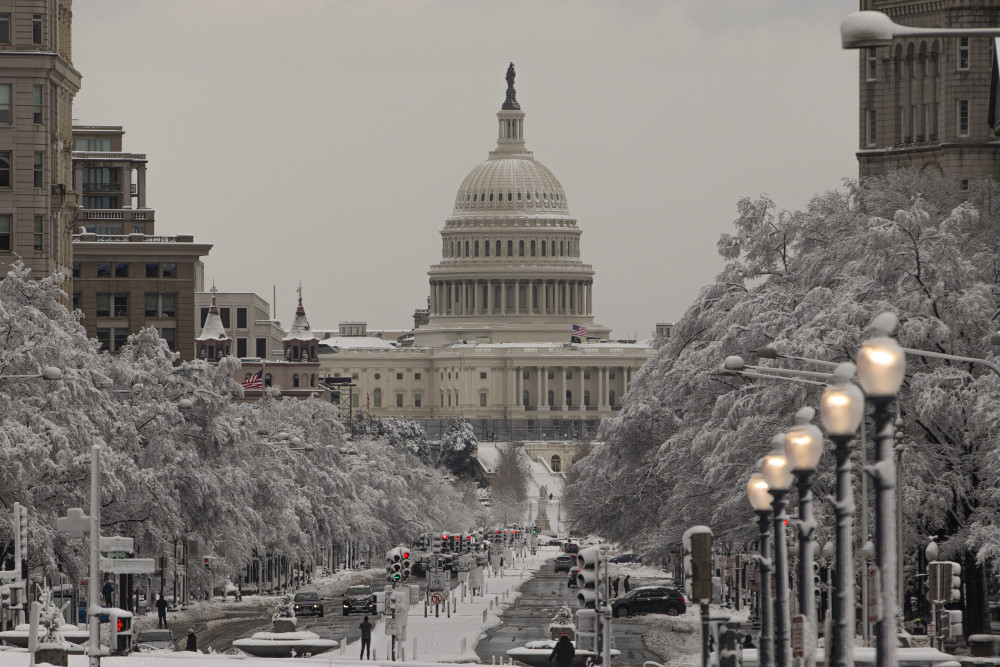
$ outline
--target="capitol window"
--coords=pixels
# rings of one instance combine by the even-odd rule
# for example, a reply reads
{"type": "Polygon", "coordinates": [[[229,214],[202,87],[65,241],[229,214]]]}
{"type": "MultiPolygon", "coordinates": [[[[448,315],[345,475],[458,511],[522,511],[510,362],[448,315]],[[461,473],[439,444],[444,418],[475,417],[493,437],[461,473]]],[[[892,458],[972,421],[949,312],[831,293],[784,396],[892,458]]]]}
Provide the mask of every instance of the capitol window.
{"type": "Polygon", "coordinates": [[[377,388],[373,391],[373,407],[378,408],[382,408],[382,394],[381,389],[377,388]]]}
{"type": "Polygon", "coordinates": [[[546,243],[543,241],[541,245],[541,254],[544,258],[546,255],[546,243]]]}
{"type": "Polygon", "coordinates": [[[526,192],[526,197],[527,201],[531,201],[531,194],[529,191],[527,194],[526,192]]]}
{"type": "Polygon", "coordinates": [[[489,200],[491,203],[494,199],[494,193],[491,192],[489,195],[489,200]]]}
{"type": "Polygon", "coordinates": [[[470,245],[468,241],[466,241],[465,244],[465,256],[468,257],[469,255],[470,245]]]}
{"type": "Polygon", "coordinates": [[[484,256],[490,256],[490,241],[488,240],[484,242],[484,256]]]}
{"type": "Polygon", "coordinates": [[[533,239],[530,243],[530,254],[532,257],[536,256],[536,243],[533,239]]]}
{"type": "Polygon", "coordinates": [[[524,241],[522,240],[520,241],[519,242],[519,256],[524,256],[525,252],[524,241]]]}
{"type": "Polygon", "coordinates": [[[560,240],[559,245],[559,254],[560,256],[564,256],[564,242],[560,240]]]}
{"type": "Polygon", "coordinates": [[[550,254],[555,257],[555,242],[553,239],[550,243],[550,254]]]}
{"type": "Polygon", "coordinates": [[[483,391],[480,395],[480,406],[484,408],[487,404],[487,394],[483,391]]]}
{"type": "Polygon", "coordinates": [[[521,192],[517,192],[517,201],[522,201],[522,197],[521,192]]]}
{"type": "Polygon", "coordinates": [[[507,256],[509,257],[513,256],[513,242],[512,240],[508,240],[507,249],[507,256]]]}
{"type": "Polygon", "coordinates": [[[512,201],[512,193],[508,192],[507,195],[507,199],[508,201],[512,201]]]}
{"type": "Polygon", "coordinates": [[[479,242],[477,239],[474,244],[474,256],[477,257],[479,256],[479,242]]]}

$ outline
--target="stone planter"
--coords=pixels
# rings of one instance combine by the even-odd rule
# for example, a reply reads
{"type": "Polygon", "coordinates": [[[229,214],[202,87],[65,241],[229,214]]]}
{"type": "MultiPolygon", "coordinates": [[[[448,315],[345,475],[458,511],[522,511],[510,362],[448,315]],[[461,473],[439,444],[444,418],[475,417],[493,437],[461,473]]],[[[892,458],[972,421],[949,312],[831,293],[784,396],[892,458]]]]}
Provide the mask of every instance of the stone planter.
{"type": "Polygon", "coordinates": [[[575,641],[575,626],[569,625],[561,626],[563,625],[550,625],[549,627],[552,640],[559,640],[561,633],[566,633],[570,641],[575,641]]]}
{"type": "Polygon", "coordinates": [[[36,664],[46,663],[58,667],[68,667],[68,651],[61,648],[39,648],[34,655],[36,664]]]}
{"type": "Polygon", "coordinates": [[[274,633],[280,633],[295,632],[297,628],[297,618],[280,618],[278,619],[273,619],[274,633]]]}
{"type": "Polygon", "coordinates": [[[972,657],[995,657],[1000,656],[1000,635],[991,635],[982,634],[978,635],[971,635],[968,640],[968,644],[972,657]]]}

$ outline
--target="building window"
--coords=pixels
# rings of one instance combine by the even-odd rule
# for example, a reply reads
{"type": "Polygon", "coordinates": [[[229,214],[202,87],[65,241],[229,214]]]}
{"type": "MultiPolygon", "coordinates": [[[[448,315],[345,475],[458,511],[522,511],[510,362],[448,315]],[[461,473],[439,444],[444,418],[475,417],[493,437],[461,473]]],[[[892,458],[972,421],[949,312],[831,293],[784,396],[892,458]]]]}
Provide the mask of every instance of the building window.
{"type": "Polygon", "coordinates": [[[969,136],[969,100],[957,100],[957,133],[959,137],[965,137],[969,136]]]}
{"type": "Polygon", "coordinates": [[[159,263],[146,263],[145,268],[145,276],[148,278],[159,278],[159,263]]]}
{"type": "Polygon", "coordinates": [[[491,242],[487,239],[484,243],[484,256],[489,257],[490,255],[490,250],[491,242]]]}
{"type": "Polygon", "coordinates": [[[573,378],[573,374],[571,371],[567,371],[565,374],[566,379],[571,379],[573,378]]]}
{"type": "Polygon", "coordinates": [[[969,187],[969,183],[968,179],[962,179],[960,182],[960,191],[964,192],[968,192],[969,187]]]}
{"type": "Polygon", "coordinates": [[[81,276],[81,265],[79,261],[74,261],[72,265],[72,274],[75,279],[81,276]]]}
{"type": "Polygon", "coordinates": [[[111,329],[107,328],[97,328],[97,339],[102,349],[109,350],[111,349],[111,329]]]}
{"type": "Polygon", "coordinates": [[[300,385],[300,378],[299,374],[295,373],[297,374],[293,374],[293,387],[299,387],[300,385]]]}
{"type": "Polygon", "coordinates": [[[398,380],[402,380],[403,378],[403,373],[396,373],[396,379],[398,380]]]}
{"type": "Polygon", "coordinates": [[[38,45],[42,43],[42,14],[33,14],[32,21],[32,43],[38,45]]]}
{"type": "Polygon", "coordinates": [[[529,379],[529,371],[525,370],[522,374],[522,379],[527,380],[529,379]]]}
{"type": "Polygon", "coordinates": [[[248,324],[248,313],[247,308],[236,308],[237,318],[237,325],[236,325],[238,329],[243,329],[247,328],[248,324]]]}
{"type": "Polygon", "coordinates": [[[0,87],[0,123],[7,124],[11,124],[11,90],[12,88],[11,84],[2,84],[0,87]]]}
{"type": "Polygon", "coordinates": [[[98,262],[97,265],[97,277],[102,277],[111,278],[111,263],[107,262],[98,262]]]}
{"type": "Polygon", "coordinates": [[[508,240],[507,245],[507,256],[509,257],[513,256],[513,242],[512,240],[508,240]]]}
{"type": "Polygon", "coordinates": [[[865,119],[866,125],[865,133],[866,143],[867,146],[875,146],[876,142],[876,109],[866,109],[866,115],[865,119]]]}
{"type": "Polygon", "coordinates": [[[147,293],[144,297],[144,316],[148,318],[153,318],[157,317],[159,313],[158,306],[158,295],[154,293],[147,293]]]}
{"type": "Polygon", "coordinates": [[[525,408],[529,406],[529,393],[526,389],[522,393],[522,404],[525,408]]]}
{"type": "Polygon", "coordinates": [[[176,328],[161,328],[161,336],[168,345],[169,349],[176,352],[176,328]]]}
{"type": "Polygon", "coordinates": [[[415,394],[414,395],[414,408],[418,408],[422,407],[422,399],[421,394],[417,393],[415,394]]]}
{"type": "Polygon", "coordinates": [[[547,406],[552,407],[554,404],[554,391],[550,389],[547,393],[547,406]]]}
{"type": "Polygon", "coordinates": [[[374,375],[374,379],[377,380],[379,380],[381,377],[380,373],[375,373],[374,375]]]}
{"type": "Polygon", "coordinates": [[[44,153],[36,150],[33,154],[33,188],[43,188],[43,180],[44,174],[43,169],[44,157],[44,153]]]}
{"type": "Polygon", "coordinates": [[[480,372],[480,379],[486,379],[487,377],[487,372],[480,372]]]}
{"type": "Polygon", "coordinates": [[[548,371],[547,374],[547,379],[552,380],[554,379],[554,371],[548,371]]]}
{"type": "Polygon", "coordinates": [[[269,372],[264,375],[264,384],[267,388],[268,387],[272,386],[272,376],[269,372]]]}
{"type": "Polygon", "coordinates": [[[72,302],[73,306],[72,306],[74,310],[79,309],[80,295],[80,293],[74,293],[72,302]]]}
{"type": "Polygon", "coordinates": [[[553,472],[561,472],[561,459],[559,455],[553,455],[550,460],[550,467],[553,472]]]}
{"type": "Polygon", "coordinates": [[[11,151],[0,151],[0,187],[8,188],[11,187],[11,151]]]}
{"type": "Polygon", "coordinates": [[[373,407],[378,408],[382,408],[382,392],[380,388],[375,388],[372,395],[373,399],[373,407]]]}
{"type": "Polygon", "coordinates": [[[613,380],[616,378],[616,374],[614,371],[610,371],[608,375],[609,376],[609,380],[613,380]]]}
{"type": "Polygon", "coordinates": [[[475,257],[479,257],[479,250],[480,250],[479,246],[479,242],[478,240],[474,242],[474,255],[475,257]]]}
{"type": "Polygon", "coordinates": [[[125,262],[115,263],[115,278],[129,278],[129,263],[125,262]]]}
{"type": "Polygon", "coordinates": [[[591,404],[591,395],[589,390],[584,390],[584,406],[589,407],[591,404]]]}
{"type": "Polygon", "coordinates": [[[403,406],[403,394],[401,393],[397,393],[396,396],[396,407],[398,408],[402,408],[403,406]]]}
{"type": "Polygon", "coordinates": [[[176,318],[176,294],[164,294],[160,296],[161,302],[161,316],[165,318],[176,318]]]}
{"type": "Polygon", "coordinates": [[[117,328],[113,330],[114,332],[114,351],[117,351],[126,345],[129,333],[127,328],[117,328]]]}
{"type": "Polygon", "coordinates": [[[968,37],[959,37],[957,41],[957,70],[970,70],[970,41],[968,37]]]}
{"type": "Polygon", "coordinates": [[[168,262],[162,264],[162,278],[177,278],[177,264],[168,262]]]}
{"type": "Polygon", "coordinates": [[[219,313],[222,324],[224,328],[229,329],[231,321],[230,314],[230,308],[219,308],[219,313]]]}
{"type": "Polygon", "coordinates": [[[36,251],[42,251],[44,246],[44,215],[33,215],[33,225],[34,229],[33,236],[33,249],[36,251]]]}
{"type": "Polygon", "coordinates": [[[39,85],[33,85],[33,124],[43,124],[43,108],[42,104],[43,86],[39,85]]]}
{"type": "Polygon", "coordinates": [[[414,380],[418,381],[421,380],[421,373],[414,373],[414,380]]]}
{"type": "Polygon", "coordinates": [[[480,399],[480,407],[485,407],[487,404],[487,396],[486,392],[481,392],[479,397],[480,399]]]}
{"type": "Polygon", "coordinates": [[[519,256],[523,257],[525,254],[525,244],[523,240],[522,240],[520,241],[519,242],[519,256]]]}
{"type": "Polygon", "coordinates": [[[0,13],[0,44],[10,44],[11,42],[10,36],[11,36],[11,13],[0,13]]]}
{"type": "Polygon", "coordinates": [[[355,380],[359,379],[359,375],[357,372],[353,372],[351,376],[352,379],[355,380]]]}
{"type": "Polygon", "coordinates": [[[352,392],[351,397],[351,404],[352,408],[359,408],[360,398],[359,394],[353,394],[352,392]]]}
{"type": "Polygon", "coordinates": [[[266,338],[255,338],[255,348],[256,356],[263,359],[267,357],[267,342],[266,338]]]}
{"type": "Polygon", "coordinates": [[[465,241],[465,257],[469,257],[470,249],[470,245],[469,241],[465,241]]]}
{"type": "Polygon", "coordinates": [[[110,317],[110,295],[106,293],[98,293],[96,296],[96,313],[97,317],[110,317]]]}
{"type": "Polygon", "coordinates": [[[128,317],[128,294],[114,294],[114,300],[113,317],[128,317]]]}

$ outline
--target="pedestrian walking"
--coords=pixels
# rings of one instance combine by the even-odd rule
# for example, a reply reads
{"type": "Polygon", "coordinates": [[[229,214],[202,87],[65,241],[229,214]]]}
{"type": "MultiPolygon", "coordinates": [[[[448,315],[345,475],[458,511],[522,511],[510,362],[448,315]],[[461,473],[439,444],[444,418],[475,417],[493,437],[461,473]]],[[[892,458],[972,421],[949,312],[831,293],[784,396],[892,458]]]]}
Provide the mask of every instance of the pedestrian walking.
{"type": "Polygon", "coordinates": [[[616,576],[616,577],[611,584],[613,597],[617,597],[620,583],[620,576],[616,576]]]}
{"type": "Polygon", "coordinates": [[[363,621],[359,626],[361,633],[361,650],[359,659],[364,660],[367,651],[367,659],[371,660],[371,637],[372,625],[369,621],[369,617],[365,616],[363,621]]]}
{"type": "Polygon", "coordinates": [[[112,584],[110,581],[106,581],[104,585],[102,590],[103,596],[105,600],[105,606],[109,607],[113,607],[113,593],[114,589],[112,584]]]}
{"type": "Polygon", "coordinates": [[[742,644],[742,648],[756,648],[755,643],[754,645],[752,634],[746,634],[742,644]]]}
{"type": "Polygon", "coordinates": [[[193,628],[189,628],[188,630],[186,646],[185,651],[192,652],[197,652],[197,638],[195,632],[193,628]]]}
{"type": "Polygon", "coordinates": [[[162,594],[160,594],[158,599],[155,604],[158,616],[158,628],[167,628],[166,612],[167,608],[167,603],[162,594]]]}
{"type": "Polygon", "coordinates": [[[556,667],[572,667],[575,654],[575,649],[573,644],[569,639],[567,633],[561,633],[560,637],[548,659],[548,665],[556,667]]]}
{"type": "Polygon", "coordinates": [[[623,582],[623,589],[625,594],[628,594],[631,588],[630,583],[630,575],[626,575],[626,576],[623,582]]]}

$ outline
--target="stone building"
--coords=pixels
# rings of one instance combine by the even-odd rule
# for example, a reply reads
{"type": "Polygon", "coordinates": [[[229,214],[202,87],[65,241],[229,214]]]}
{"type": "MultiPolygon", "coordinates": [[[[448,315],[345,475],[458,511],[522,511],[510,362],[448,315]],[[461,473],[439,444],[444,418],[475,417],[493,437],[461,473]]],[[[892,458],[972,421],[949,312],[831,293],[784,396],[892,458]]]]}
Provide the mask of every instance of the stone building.
{"type": "Polygon", "coordinates": [[[195,295],[195,307],[199,315],[195,332],[196,336],[200,335],[207,319],[212,301],[216,301],[221,325],[233,341],[232,354],[246,360],[261,359],[266,361],[283,359],[284,354],[282,341],[287,333],[280,327],[280,322],[270,317],[270,304],[257,294],[246,292],[200,292],[195,295]]]}
{"type": "Polygon", "coordinates": [[[146,155],[122,152],[123,129],[118,126],[79,126],[74,129],[74,146],[81,149],[73,152],[73,187],[83,193],[77,219],[78,233],[74,235],[72,244],[73,306],[84,312],[83,323],[90,337],[96,337],[105,349],[115,351],[125,344],[128,335],[150,326],[156,327],[168,344],[186,360],[195,358],[195,293],[204,291],[204,268],[201,258],[209,253],[212,245],[195,243],[191,235],[157,236],[155,232],[155,211],[146,205],[146,155]]]}
{"type": "MultiPolygon", "coordinates": [[[[965,186],[973,179],[1000,176],[1000,144],[989,123],[993,39],[986,37],[917,37],[895,40],[891,46],[860,49],[859,68],[859,149],[857,153],[860,176],[879,175],[898,168],[911,168],[956,179],[965,186]]],[[[961,0],[862,0],[860,9],[882,11],[898,24],[919,27],[954,28],[981,28],[1000,26],[1000,0],[987,0],[971,3],[961,0]]]]}
{"type": "Polygon", "coordinates": [[[70,277],[71,242],[77,198],[72,181],[71,155],[72,102],[81,85],[81,75],[73,68],[71,56],[71,0],[13,0],[0,4],[0,275],[4,275],[19,256],[37,277],[59,272],[70,277]]]}

